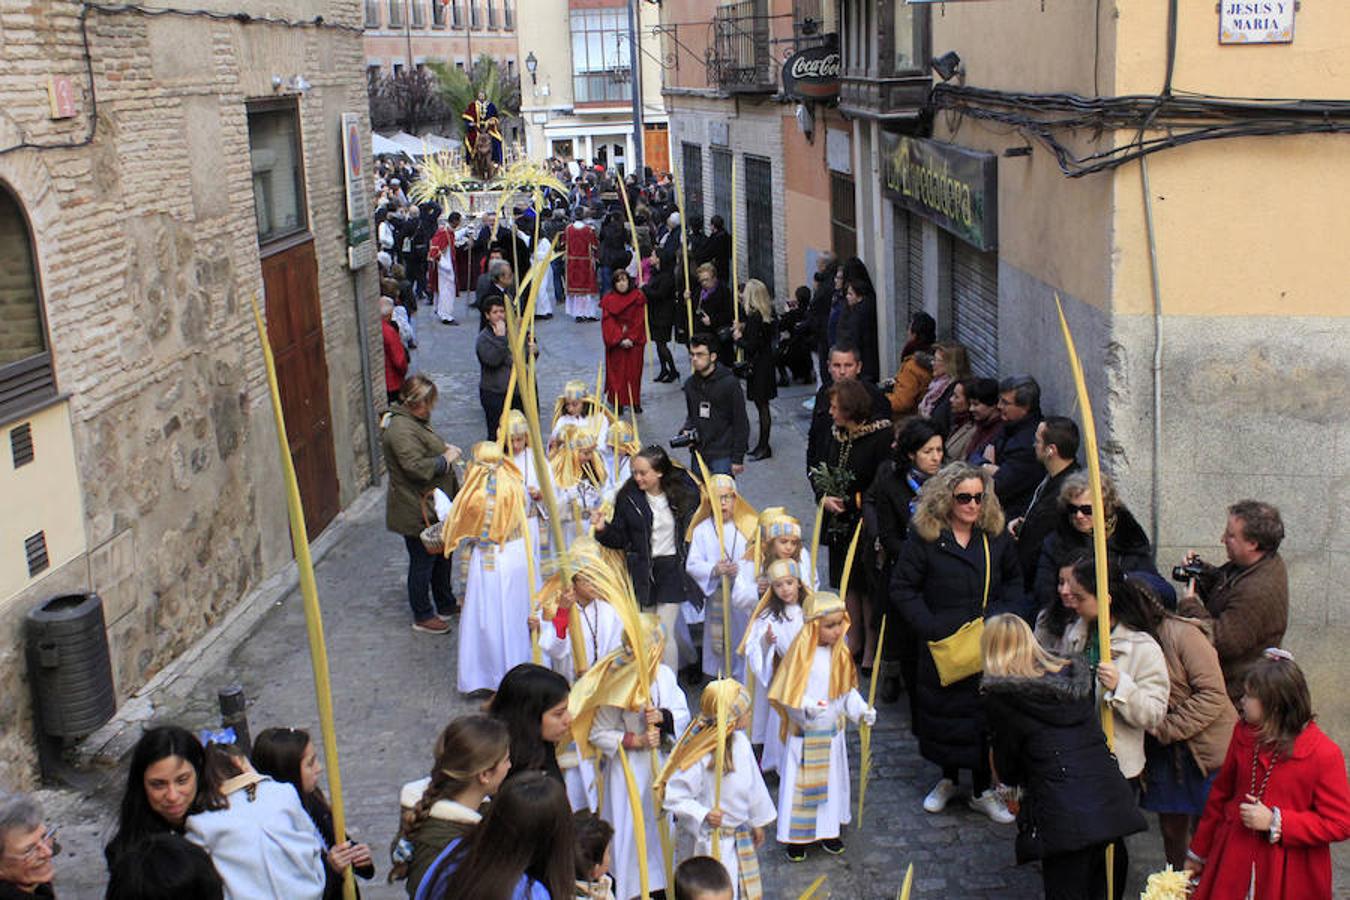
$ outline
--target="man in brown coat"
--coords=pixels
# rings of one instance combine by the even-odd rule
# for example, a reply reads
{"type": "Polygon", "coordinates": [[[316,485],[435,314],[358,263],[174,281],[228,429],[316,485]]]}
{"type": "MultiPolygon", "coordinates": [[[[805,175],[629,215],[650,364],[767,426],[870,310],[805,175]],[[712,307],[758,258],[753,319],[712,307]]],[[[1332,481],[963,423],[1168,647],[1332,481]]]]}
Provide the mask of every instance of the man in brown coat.
{"type": "MultiPolygon", "coordinates": [[[[1279,510],[1271,504],[1245,499],[1229,506],[1227,523],[1222,539],[1229,561],[1218,568],[1202,564],[1201,573],[1192,580],[1178,610],[1183,615],[1210,621],[1229,696],[1236,703],[1242,695],[1247,668],[1269,647],[1280,647],[1288,622],[1288,581],[1286,567],[1277,551],[1285,533],[1279,510]]],[[[1193,551],[1186,554],[1187,565],[1200,561],[1193,551]]]]}

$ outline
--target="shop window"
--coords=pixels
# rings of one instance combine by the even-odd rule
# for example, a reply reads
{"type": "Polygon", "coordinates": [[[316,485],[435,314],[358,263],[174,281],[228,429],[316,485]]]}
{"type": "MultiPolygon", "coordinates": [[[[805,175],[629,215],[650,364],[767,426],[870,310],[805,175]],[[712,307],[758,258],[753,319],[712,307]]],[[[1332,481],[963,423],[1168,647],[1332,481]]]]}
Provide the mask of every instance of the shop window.
{"type": "Polygon", "coordinates": [[[51,353],[47,338],[45,316],[32,233],[24,210],[5,184],[0,181],[0,421],[56,395],[51,353]]]}
{"type": "Polygon", "coordinates": [[[252,166],[256,219],[259,243],[264,244],[307,230],[306,201],[304,191],[298,110],[294,101],[286,100],[278,104],[268,103],[250,107],[248,117],[251,162],[252,166]]]}

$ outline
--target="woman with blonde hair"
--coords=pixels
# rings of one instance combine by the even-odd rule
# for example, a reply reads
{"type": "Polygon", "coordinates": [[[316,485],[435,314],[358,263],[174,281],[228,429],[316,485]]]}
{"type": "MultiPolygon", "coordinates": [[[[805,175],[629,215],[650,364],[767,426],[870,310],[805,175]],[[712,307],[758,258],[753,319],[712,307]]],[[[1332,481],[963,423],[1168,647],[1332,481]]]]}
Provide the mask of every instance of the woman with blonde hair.
{"type": "Polygon", "coordinates": [[[994,770],[1003,783],[1022,788],[1016,844],[1017,863],[1040,859],[1046,900],[1106,896],[1105,848],[1120,837],[1146,829],[1146,822],[1135,806],[1133,792],[1112,758],[1097,720],[1091,668],[1082,660],[1057,657],[1040,646],[1026,622],[1016,615],[998,614],[986,620],[981,642],[985,669],[981,688],[982,704],[987,717],[994,770]]]}
{"type": "Polygon", "coordinates": [[[1004,527],[1004,516],[988,473],[965,463],[952,463],[928,479],[921,488],[907,538],[896,562],[891,584],[891,604],[920,647],[915,680],[913,730],[919,741],[921,756],[941,767],[942,776],[923,801],[926,812],[940,813],[957,793],[960,769],[971,770],[973,783],[971,808],[1002,824],[1014,819],[992,787],[984,720],[979,701],[980,673],[943,683],[930,646],[954,635],[965,624],[997,612],[1024,612],[1024,592],[1014,544],[1004,527]]]}
{"type": "Polygon", "coordinates": [[[736,346],[743,351],[748,367],[746,374],[746,398],[755,404],[758,417],[758,443],[747,455],[749,459],[758,461],[772,457],[770,437],[772,421],[769,402],[777,396],[777,384],[775,379],[773,338],[776,328],[773,300],[766,285],[756,278],[746,282],[743,294],[746,307],[746,317],[734,326],[733,331],[736,346]]]}
{"type": "Polygon", "coordinates": [[[936,421],[944,434],[948,433],[952,423],[951,396],[957,384],[972,377],[966,348],[962,344],[951,341],[933,344],[933,358],[932,377],[925,392],[918,405],[918,414],[936,421]]]}

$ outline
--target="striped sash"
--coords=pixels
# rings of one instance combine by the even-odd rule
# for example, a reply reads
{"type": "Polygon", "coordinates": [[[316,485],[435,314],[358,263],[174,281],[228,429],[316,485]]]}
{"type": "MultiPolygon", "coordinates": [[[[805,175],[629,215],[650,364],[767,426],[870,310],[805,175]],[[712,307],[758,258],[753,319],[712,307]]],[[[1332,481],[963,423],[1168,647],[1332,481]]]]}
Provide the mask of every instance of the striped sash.
{"type": "Polygon", "coordinates": [[[762,900],[763,892],[759,864],[754,843],[752,829],[747,826],[741,826],[735,829],[734,835],[738,866],[739,897],[743,900],[762,900]]]}
{"type": "MultiPolygon", "coordinates": [[[[705,614],[704,627],[714,659],[718,661],[718,668],[721,669],[721,663],[725,658],[725,641],[730,638],[725,632],[723,622],[722,609],[724,600],[722,591],[719,586],[705,601],[705,614]]],[[[731,677],[731,672],[722,673],[723,677],[731,677]]]]}
{"type": "Polygon", "coordinates": [[[807,843],[815,840],[816,816],[817,808],[826,801],[830,763],[830,751],[835,729],[832,722],[828,727],[817,729],[806,729],[803,733],[802,763],[798,771],[789,826],[789,843],[807,843]]]}

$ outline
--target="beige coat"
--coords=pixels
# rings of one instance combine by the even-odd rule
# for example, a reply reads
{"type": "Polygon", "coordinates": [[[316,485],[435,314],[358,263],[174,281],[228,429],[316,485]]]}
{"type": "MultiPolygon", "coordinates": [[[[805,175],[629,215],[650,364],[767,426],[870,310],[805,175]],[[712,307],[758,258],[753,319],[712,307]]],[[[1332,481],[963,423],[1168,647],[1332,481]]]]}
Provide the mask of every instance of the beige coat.
{"type": "Polygon", "coordinates": [[[1237,718],[1236,712],[1227,695],[1218,655],[1202,623],[1197,620],[1168,615],[1159,630],[1171,686],[1166,717],[1151,733],[1163,744],[1184,742],[1202,773],[1207,775],[1221,767],[1237,718]]]}
{"type": "MultiPolygon", "coordinates": [[[[1139,777],[1145,765],[1144,734],[1161,726],[1166,716],[1170,691],[1170,680],[1163,652],[1157,641],[1145,633],[1117,624],[1111,631],[1111,660],[1119,672],[1119,682],[1115,690],[1103,692],[1099,681],[1097,685],[1098,699],[1110,705],[1114,715],[1114,752],[1123,775],[1127,778],[1139,777]]],[[[1077,655],[1083,652],[1088,640],[1087,624],[1081,619],[1075,619],[1069,626],[1058,646],[1046,646],[1060,655],[1077,655]]]]}

